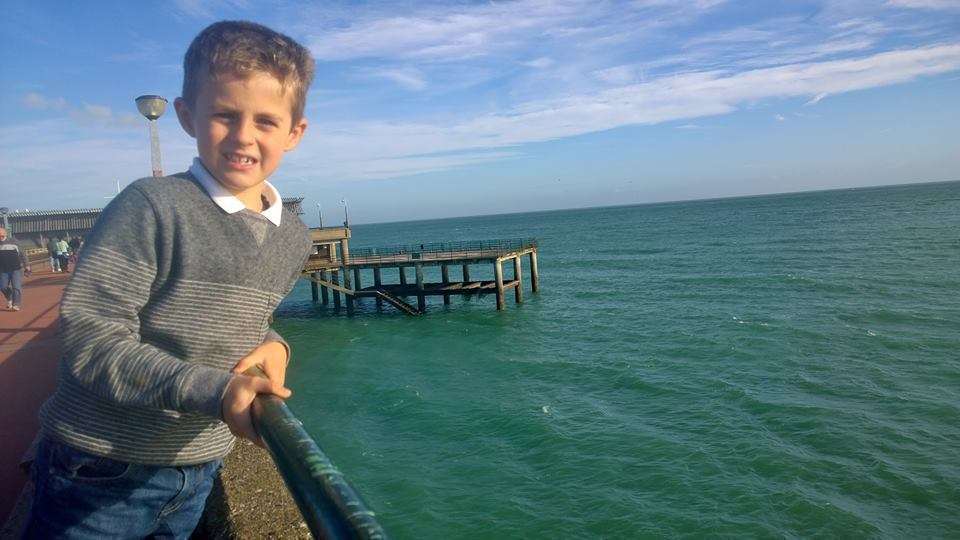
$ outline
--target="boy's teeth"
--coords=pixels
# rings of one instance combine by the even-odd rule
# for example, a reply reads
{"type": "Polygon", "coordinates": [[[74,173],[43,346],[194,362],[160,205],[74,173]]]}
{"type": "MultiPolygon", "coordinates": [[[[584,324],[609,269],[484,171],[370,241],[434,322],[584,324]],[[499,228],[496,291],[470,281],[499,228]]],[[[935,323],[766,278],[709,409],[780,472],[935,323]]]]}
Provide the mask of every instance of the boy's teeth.
{"type": "Polygon", "coordinates": [[[254,161],[250,158],[245,156],[240,156],[232,155],[229,160],[243,164],[249,164],[253,162],[254,161]]]}

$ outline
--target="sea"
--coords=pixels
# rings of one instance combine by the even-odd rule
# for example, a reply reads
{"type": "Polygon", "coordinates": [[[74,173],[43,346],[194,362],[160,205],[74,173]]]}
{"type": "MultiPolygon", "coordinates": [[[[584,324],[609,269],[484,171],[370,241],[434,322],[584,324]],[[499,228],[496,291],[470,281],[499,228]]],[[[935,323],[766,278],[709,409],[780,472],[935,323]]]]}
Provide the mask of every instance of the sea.
{"type": "MultiPolygon", "coordinates": [[[[496,311],[494,296],[429,300],[425,316],[412,317],[363,299],[352,317],[312,301],[309,284],[301,280],[277,312],[275,327],[289,339],[294,355],[288,373],[291,409],[370,507],[392,538],[658,538],[662,537],[851,538],[960,538],[960,182],[951,182],[353,226],[351,248],[449,241],[536,238],[539,243],[540,292],[530,292],[528,260],[524,259],[524,298],[519,305],[508,290],[506,310],[496,311]]],[[[473,279],[493,279],[492,264],[471,267],[473,279]]],[[[384,281],[397,282],[396,272],[384,271],[384,281]]],[[[439,281],[438,273],[427,270],[427,281],[439,281]]]]}

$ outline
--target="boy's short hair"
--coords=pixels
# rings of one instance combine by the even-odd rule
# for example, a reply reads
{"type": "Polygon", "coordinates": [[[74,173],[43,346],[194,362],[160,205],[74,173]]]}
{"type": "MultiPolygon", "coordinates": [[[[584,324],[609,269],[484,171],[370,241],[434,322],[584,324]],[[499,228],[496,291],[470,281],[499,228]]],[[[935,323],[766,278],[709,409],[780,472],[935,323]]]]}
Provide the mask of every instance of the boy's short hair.
{"type": "Polygon", "coordinates": [[[205,77],[215,78],[221,75],[249,76],[258,72],[270,74],[280,82],[285,92],[292,92],[293,102],[292,111],[293,123],[298,122],[303,116],[307,91],[314,76],[314,61],[308,50],[291,38],[259,24],[246,21],[220,21],[207,27],[194,38],[184,57],[184,78],[182,96],[189,107],[193,108],[205,77]]]}

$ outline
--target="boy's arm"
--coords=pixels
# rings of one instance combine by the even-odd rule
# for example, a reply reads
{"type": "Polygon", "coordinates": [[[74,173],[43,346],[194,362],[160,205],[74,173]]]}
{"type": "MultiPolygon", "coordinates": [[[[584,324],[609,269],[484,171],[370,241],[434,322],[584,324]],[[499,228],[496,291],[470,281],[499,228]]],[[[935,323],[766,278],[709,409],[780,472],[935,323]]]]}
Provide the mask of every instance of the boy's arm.
{"type": "Polygon", "coordinates": [[[63,297],[60,329],[63,346],[63,373],[85,388],[106,399],[122,404],[205,414],[217,418],[221,417],[220,401],[233,375],[225,370],[183,361],[157,347],[141,342],[139,313],[148,301],[158,269],[158,248],[163,234],[152,204],[137,186],[125,190],[110,203],[98,220],[84,254],[63,297]]]}

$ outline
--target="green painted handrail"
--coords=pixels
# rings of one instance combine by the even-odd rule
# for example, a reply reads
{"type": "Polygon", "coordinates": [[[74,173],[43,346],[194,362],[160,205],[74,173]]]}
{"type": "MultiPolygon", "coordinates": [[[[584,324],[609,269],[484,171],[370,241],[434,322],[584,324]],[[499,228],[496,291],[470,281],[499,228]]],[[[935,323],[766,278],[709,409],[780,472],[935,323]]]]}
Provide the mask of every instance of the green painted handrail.
{"type": "Polygon", "coordinates": [[[263,394],[254,399],[252,414],[254,425],[264,442],[289,490],[293,496],[308,527],[315,538],[332,539],[386,539],[387,535],[352,487],[305,430],[300,422],[280,398],[263,394]]]}

